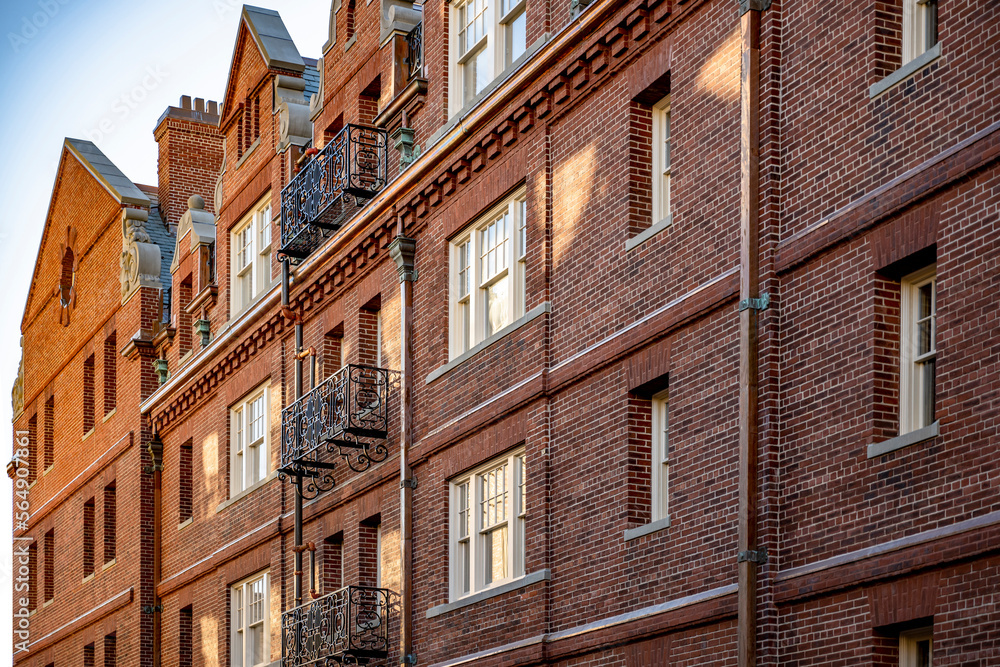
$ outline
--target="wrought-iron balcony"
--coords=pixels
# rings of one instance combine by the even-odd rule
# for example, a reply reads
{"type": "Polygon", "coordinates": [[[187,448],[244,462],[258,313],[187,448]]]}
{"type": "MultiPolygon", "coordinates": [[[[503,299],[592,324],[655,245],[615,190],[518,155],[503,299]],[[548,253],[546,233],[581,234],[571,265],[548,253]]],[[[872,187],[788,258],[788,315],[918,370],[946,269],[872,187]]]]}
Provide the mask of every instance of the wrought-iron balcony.
{"type": "Polygon", "coordinates": [[[281,253],[293,259],[303,259],[311,253],[367,200],[375,196],[387,184],[387,134],[384,129],[348,124],[307,163],[281,192],[281,253]]]}
{"type": "Polygon", "coordinates": [[[420,76],[423,63],[422,58],[422,20],[406,35],[407,51],[407,55],[404,61],[407,69],[407,80],[420,76]]]}
{"type": "Polygon", "coordinates": [[[282,666],[287,667],[306,667],[337,664],[374,666],[387,664],[390,650],[390,618],[393,593],[387,589],[357,586],[349,586],[282,613],[282,666]]]}
{"type": "Polygon", "coordinates": [[[389,396],[391,383],[399,374],[389,370],[370,366],[350,364],[325,380],[282,411],[282,441],[280,474],[311,478],[309,495],[332,487],[333,458],[340,455],[353,471],[360,472],[387,458],[388,450],[384,443],[389,427],[389,396]]]}

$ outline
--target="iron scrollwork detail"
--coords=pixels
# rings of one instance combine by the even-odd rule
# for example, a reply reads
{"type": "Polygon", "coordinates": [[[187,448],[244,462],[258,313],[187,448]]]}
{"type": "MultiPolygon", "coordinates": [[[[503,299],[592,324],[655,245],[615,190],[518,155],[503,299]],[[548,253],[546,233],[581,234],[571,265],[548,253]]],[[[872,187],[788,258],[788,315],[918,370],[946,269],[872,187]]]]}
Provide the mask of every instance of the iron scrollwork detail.
{"type": "Polygon", "coordinates": [[[333,487],[333,459],[341,457],[352,471],[361,472],[388,457],[389,451],[384,441],[388,433],[388,400],[393,373],[387,369],[351,364],[325,380],[282,412],[281,477],[302,479],[301,493],[310,498],[333,487]]]}
{"type": "Polygon", "coordinates": [[[405,38],[407,46],[407,55],[405,58],[405,64],[407,68],[407,80],[413,79],[421,74],[422,66],[422,20],[407,34],[405,38]]]}
{"type": "Polygon", "coordinates": [[[322,665],[364,665],[371,666],[387,664],[390,647],[390,616],[395,608],[394,594],[386,589],[362,586],[349,586],[282,613],[282,642],[283,664],[296,667],[308,667],[322,665]]]}
{"type": "Polygon", "coordinates": [[[305,258],[352,213],[384,188],[387,182],[387,133],[384,129],[348,124],[315,155],[281,192],[281,254],[296,260],[305,258]]]}

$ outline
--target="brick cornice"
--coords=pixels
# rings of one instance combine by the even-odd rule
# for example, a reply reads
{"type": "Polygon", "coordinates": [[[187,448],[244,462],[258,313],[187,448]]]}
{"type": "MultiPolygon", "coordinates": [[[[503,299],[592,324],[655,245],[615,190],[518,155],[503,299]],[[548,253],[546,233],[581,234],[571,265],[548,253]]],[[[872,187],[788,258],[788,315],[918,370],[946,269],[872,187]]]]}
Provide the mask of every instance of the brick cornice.
{"type": "Polygon", "coordinates": [[[804,230],[782,241],[777,248],[776,269],[779,273],[787,272],[837,244],[851,239],[870,229],[880,222],[928,198],[980,170],[988,167],[1000,160],[1000,120],[950,147],[928,160],[820,220],[804,230]]]}
{"type": "Polygon", "coordinates": [[[414,197],[402,197],[398,209],[406,231],[418,220],[426,217],[448,197],[460,192],[455,185],[468,182],[471,176],[499,159],[523,137],[531,136],[536,125],[550,125],[556,122],[610,78],[669,36],[673,27],[698,8],[703,2],[692,2],[672,13],[671,3],[660,0],[635,0],[618,9],[612,1],[590,9],[588,13],[602,13],[594,19],[600,26],[588,40],[570,47],[564,52],[556,51],[536,57],[546,59],[539,67],[562,63],[536,83],[522,87],[518,96],[505,105],[502,100],[497,105],[502,112],[494,116],[487,126],[465,127],[464,119],[457,119],[467,133],[475,137],[449,152],[451,164],[443,170],[436,170],[432,177],[422,179],[414,197]]]}

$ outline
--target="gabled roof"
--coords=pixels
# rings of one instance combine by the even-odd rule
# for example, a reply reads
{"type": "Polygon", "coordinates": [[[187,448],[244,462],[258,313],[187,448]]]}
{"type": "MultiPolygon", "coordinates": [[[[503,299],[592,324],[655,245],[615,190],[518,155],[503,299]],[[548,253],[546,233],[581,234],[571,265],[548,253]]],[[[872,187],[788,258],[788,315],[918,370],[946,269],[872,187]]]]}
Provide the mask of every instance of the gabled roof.
{"type": "Polygon", "coordinates": [[[65,138],[51,194],[42,235],[37,252],[31,280],[22,318],[22,328],[26,325],[40,270],[43,249],[48,241],[52,225],[52,219],[61,180],[67,160],[72,156],[119,204],[146,209],[150,208],[150,199],[111,162],[92,142],[78,139],[65,138]]]}
{"type": "Polygon", "coordinates": [[[277,11],[244,5],[234,47],[221,113],[221,117],[223,124],[232,112],[232,100],[240,56],[239,51],[244,31],[255,43],[267,68],[295,72],[304,72],[305,64],[277,11]]]}
{"type": "Polygon", "coordinates": [[[151,204],[147,196],[141,191],[90,141],[66,138],[64,145],[81,163],[87,170],[91,172],[120,203],[141,207],[147,207],[151,204]]]}

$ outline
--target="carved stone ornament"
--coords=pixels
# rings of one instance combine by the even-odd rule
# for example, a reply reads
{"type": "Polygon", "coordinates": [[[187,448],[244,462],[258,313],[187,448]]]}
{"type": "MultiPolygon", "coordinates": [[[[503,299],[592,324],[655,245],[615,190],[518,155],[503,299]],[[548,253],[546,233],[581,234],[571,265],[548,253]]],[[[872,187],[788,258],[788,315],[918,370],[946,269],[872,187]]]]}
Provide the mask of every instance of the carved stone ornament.
{"type": "Polygon", "coordinates": [[[214,194],[214,209],[217,211],[221,211],[223,200],[224,177],[226,166],[226,162],[225,147],[223,147],[222,165],[216,182],[214,194]]]}
{"type": "Polygon", "coordinates": [[[275,109],[279,118],[279,137],[276,147],[277,152],[283,152],[291,145],[304,146],[311,141],[312,133],[312,124],[310,120],[310,113],[309,102],[305,97],[305,80],[297,78],[279,75],[274,79],[274,89],[275,109]]]}
{"type": "Polygon", "coordinates": [[[406,35],[422,20],[422,5],[416,4],[409,0],[381,0],[380,27],[380,44],[384,45],[394,34],[406,35]]]}
{"type": "Polygon", "coordinates": [[[76,300],[76,274],[79,263],[79,258],[75,247],[77,235],[77,230],[71,226],[67,226],[66,239],[61,245],[60,249],[61,267],[60,279],[55,289],[55,293],[60,303],[60,324],[67,327],[70,322],[70,311],[75,308],[76,300]]]}
{"type": "MultiPolygon", "coordinates": [[[[24,375],[23,352],[22,356],[19,360],[17,376],[12,391],[12,407],[13,419],[17,419],[23,411],[24,405],[24,375]]],[[[22,347],[23,345],[23,336],[22,338],[22,347]]]]}
{"type": "Polygon", "coordinates": [[[159,278],[161,265],[160,247],[153,243],[145,227],[149,215],[146,210],[126,208],[122,210],[122,234],[123,248],[121,256],[121,268],[120,277],[122,288],[122,303],[126,302],[133,293],[143,286],[163,289],[159,278]]]}

